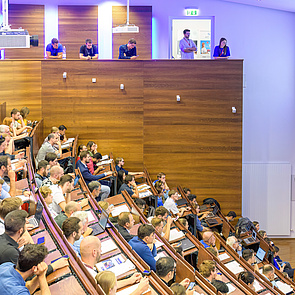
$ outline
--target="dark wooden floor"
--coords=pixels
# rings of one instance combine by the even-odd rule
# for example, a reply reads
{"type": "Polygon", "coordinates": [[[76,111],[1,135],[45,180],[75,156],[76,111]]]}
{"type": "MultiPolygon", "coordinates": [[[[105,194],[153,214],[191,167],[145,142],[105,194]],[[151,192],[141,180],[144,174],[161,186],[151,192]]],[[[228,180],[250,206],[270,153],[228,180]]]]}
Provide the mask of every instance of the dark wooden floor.
{"type": "Polygon", "coordinates": [[[295,265],[295,239],[272,239],[273,243],[274,241],[275,246],[279,247],[280,250],[279,253],[280,258],[284,261],[286,261],[290,262],[291,265],[294,269],[295,265]]]}

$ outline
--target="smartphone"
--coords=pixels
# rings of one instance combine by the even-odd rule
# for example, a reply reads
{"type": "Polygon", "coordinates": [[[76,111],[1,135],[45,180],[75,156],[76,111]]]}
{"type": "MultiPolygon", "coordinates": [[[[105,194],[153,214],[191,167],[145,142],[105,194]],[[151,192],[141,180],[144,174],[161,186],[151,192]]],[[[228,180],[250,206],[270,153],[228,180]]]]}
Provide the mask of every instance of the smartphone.
{"type": "Polygon", "coordinates": [[[58,258],[50,262],[53,263],[58,260],[62,258],[66,258],[69,259],[69,256],[68,255],[64,255],[64,256],[58,258]]]}
{"type": "Polygon", "coordinates": [[[151,273],[152,272],[148,270],[144,270],[142,273],[143,276],[149,276],[151,273]]]}
{"type": "Polygon", "coordinates": [[[39,244],[44,245],[45,243],[45,237],[40,237],[39,239],[38,237],[37,244],[39,244]]]}
{"type": "Polygon", "coordinates": [[[192,290],[196,284],[195,282],[191,282],[188,287],[187,290],[192,290]]]}

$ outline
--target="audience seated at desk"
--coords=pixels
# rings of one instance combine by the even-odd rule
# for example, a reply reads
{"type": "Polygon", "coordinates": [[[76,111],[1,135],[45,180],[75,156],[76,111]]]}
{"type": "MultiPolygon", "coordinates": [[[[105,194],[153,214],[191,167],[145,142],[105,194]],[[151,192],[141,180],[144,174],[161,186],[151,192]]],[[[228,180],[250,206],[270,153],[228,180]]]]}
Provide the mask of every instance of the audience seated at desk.
{"type": "Polygon", "coordinates": [[[26,125],[24,122],[19,110],[15,108],[13,110],[12,108],[11,114],[12,124],[12,128],[13,136],[16,136],[22,134],[24,131],[28,132],[27,131],[32,129],[32,127],[26,125]],[[19,119],[21,123],[18,122],[19,119]]]}
{"type": "Polygon", "coordinates": [[[64,174],[63,168],[58,165],[54,166],[50,169],[50,175],[49,177],[44,179],[41,186],[47,186],[49,187],[53,185],[57,185],[61,178],[64,174]]]}
{"type": "MultiPolygon", "coordinates": [[[[84,265],[91,275],[92,275],[94,279],[98,273],[95,266],[100,260],[101,256],[101,244],[100,239],[94,236],[86,236],[81,242],[80,246],[81,260],[84,265]]],[[[117,284],[118,289],[120,289],[129,285],[132,285],[139,282],[142,278],[141,274],[137,273],[134,273],[131,277],[127,279],[123,279],[118,281],[117,284]]],[[[140,294],[142,293],[137,293],[140,294]]]]}
{"type": "MultiPolygon", "coordinates": [[[[156,265],[156,273],[165,284],[169,287],[175,282],[176,270],[176,263],[173,258],[169,257],[162,257],[157,260],[156,265]]],[[[189,286],[190,280],[186,277],[180,284],[184,286],[186,288],[189,286]]]]}
{"type": "Polygon", "coordinates": [[[97,153],[97,144],[93,141],[89,141],[87,144],[87,149],[90,155],[91,156],[92,156],[97,153]]]}
{"type": "Polygon", "coordinates": [[[55,217],[54,218],[59,227],[62,228],[62,225],[64,221],[70,217],[71,217],[74,212],[79,211],[81,210],[81,206],[79,203],[72,201],[71,201],[65,205],[65,211],[63,212],[61,212],[55,217]]]}
{"type": "Polygon", "coordinates": [[[238,241],[236,237],[232,236],[231,236],[227,238],[226,243],[229,247],[231,247],[234,251],[238,253],[239,256],[243,255],[242,254],[242,248],[238,241]]]}
{"type": "Polygon", "coordinates": [[[239,273],[238,278],[238,280],[241,280],[246,284],[254,291],[255,291],[254,282],[255,277],[254,276],[251,272],[247,271],[242,271],[244,272],[239,273]]]}
{"type": "Polygon", "coordinates": [[[117,157],[115,161],[116,166],[115,167],[115,168],[117,172],[121,171],[125,172],[125,175],[132,175],[143,176],[144,173],[142,172],[130,172],[128,171],[123,168],[124,164],[124,160],[123,158],[117,157]]]}
{"type": "Polygon", "coordinates": [[[134,219],[132,214],[128,212],[121,212],[118,217],[118,223],[115,225],[118,231],[127,242],[128,242],[135,236],[131,234],[130,233],[131,228],[134,226],[134,219]]]}
{"type": "Polygon", "coordinates": [[[55,150],[53,147],[53,145],[59,143],[59,140],[58,135],[52,134],[52,133],[48,135],[48,141],[44,142],[39,150],[37,155],[36,157],[36,161],[38,164],[41,160],[45,160],[45,157],[47,153],[51,152],[56,154],[58,158],[62,155],[61,145],[59,145],[59,150],[55,150]]]}
{"type": "Polygon", "coordinates": [[[53,38],[50,43],[46,46],[46,54],[47,59],[61,59],[62,57],[63,52],[63,48],[62,44],[60,44],[57,38],[53,38]]]}
{"type": "Polygon", "coordinates": [[[83,225],[80,219],[76,217],[70,217],[64,221],[62,225],[62,230],[67,240],[77,255],[77,256],[81,256],[78,254],[80,253],[76,251],[73,245],[74,245],[75,241],[78,241],[80,238],[82,234],[83,225]]]}
{"type": "Polygon", "coordinates": [[[294,275],[294,270],[291,266],[289,262],[283,262],[279,256],[278,254],[279,250],[280,249],[276,246],[274,246],[273,260],[273,264],[276,268],[282,272],[284,272],[288,274],[289,278],[293,279],[294,275]]]}
{"type": "Polygon", "coordinates": [[[267,264],[263,266],[262,271],[263,276],[269,281],[271,282],[273,287],[278,287],[274,279],[275,279],[275,275],[273,266],[269,265],[271,264],[267,264]]]}
{"type": "Polygon", "coordinates": [[[251,249],[246,249],[242,252],[242,256],[248,264],[249,264],[255,269],[253,270],[259,271],[259,267],[258,266],[255,258],[255,254],[253,250],[251,249]]]}
{"type": "Polygon", "coordinates": [[[16,267],[14,263],[8,262],[5,263],[0,266],[0,287],[2,295],[10,295],[19,294],[28,295],[33,294],[35,290],[39,287],[42,295],[50,295],[51,293],[48,286],[45,275],[47,270],[47,266],[44,260],[48,252],[47,248],[42,245],[26,245],[20,253],[18,259],[16,267]],[[36,276],[32,280],[26,283],[26,280],[34,275],[36,276]]]}
{"type": "Polygon", "coordinates": [[[169,187],[166,182],[166,174],[162,172],[161,172],[157,174],[157,178],[153,183],[154,186],[156,182],[160,180],[160,182],[161,180],[163,184],[164,182],[164,194],[167,194],[169,191],[170,190],[169,187]]]}
{"type": "Polygon", "coordinates": [[[101,184],[97,181],[91,181],[88,185],[88,187],[92,195],[96,200],[98,202],[102,200],[102,201],[106,199],[106,194],[101,192],[101,184]]]}
{"type": "Polygon", "coordinates": [[[167,200],[165,201],[164,206],[168,211],[172,211],[171,212],[179,217],[181,217],[185,211],[189,211],[189,208],[185,207],[178,209],[176,202],[178,200],[179,196],[178,192],[174,190],[170,190],[169,192],[169,196],[167,200]]]}
{"type": "Polygon", "coordinates": [[[126,175],[125,179],[125,183],[123,183],[121,187],[119,189],[118,194],[121,194],[122,192],[122,191],[126,190],[129,195],[133,198],[138,198],[139,196],[139,194],[135,180],[135,177],[132,175],[126,175]]]}
{"type": "Polygon", "coordinates": [[[156,192],[157,190],[158,198],[158,205],[156,206],[163,206],[164,203],[168,197],[168,192],[169,191],[165,190],[165,187],[164,183],[160,180],[158,181],[154,184],[154,185],[156,192]]]}
{"type": "Polygon", "coordinates": [[[156,262],[155,257],[157,256],[157,252],[156,247],[154,243],[155,235],[155,230],[152,225],[146,224],[142,224],[138,229],[138,235],[132,238],[129,242],[129,243],[134,251],[150,266],[151,270],[157,271],[156,270],[156,262]],[[149,243],[151,246],[151,250],[148,245],[149,243]]]}
{"type": "Polygon", "coordinates": [[[80,47],[80,49],[79,58],[82,59],[87,60],[98,59],[98,49],[96,45],[92,44],[92,40],[90,39],[86,39],[85,44],[80,47]]]}
{"type": "Polygon", "coordinates": [[[209,282],[211,283],[215,280],[223,281],[222,280],[221,275],[217,274],[217,270],[215,261],[209,260],[205,260],[200,264],[199,269],[199,271],[202,276],[209,282]]]}
{"type": "Polygon", "coordinates": [[[39,190],[41,194],[44,199],[45,202],[52,217],[55,218],[57,215],[55,211],[53,210],[51,205],[53,200],[52,192],[50,188],[47,186],[41,186],[39,190]]]}
{"type": "Polygon", "coordinates": [[[50,169],[54,166],[60,166],[58,162],[57,155],[57,154],[50,152],[46,154],[45,159],[49,164],[50,168],[50,169]]]}
{"type": "MultiPolygon", "coordinates": [[[[87,185],[92,181],[97,181],[107,176],[111,176],[112,175],[112,171],[107,172],[97,175],[92,175],[89,170],[87,166],[87,164],[90,160],[90,156],[89,152],[81,152],[79,161],[77,161],[76,166],[77,170],[79,168],[84,179],[87,185]]],[[[101,200],[103,200],[109,196],[110,192],[110,187],[106,185],[101,185],[101,200]]]]}
{"type": "Polygon", "coordinates": [[[233,222],[234,220],[237,216],[235,212],[233,211],[229,211],[227,215],[224,217],[226,218],[228,222],[233,222]]]}
{"type": "Polygon", "coordinates": [[[203,237],[203,238],[200,242],[202,243],[205,248],[213,247],[218,253],[218,250],[216,246],[216,240],[213,232],[207,231],[202,233],[203,237]]]}
{"type": "Polygon", "coordinates": [[[42,186],[42,182],[48,177],[49,169],[50,171],[50,166],[47,160],[42,160],[38,163],[38,167],[37,170],[35,174],[35,179],[36,183],[39,188],[42,186]]]}

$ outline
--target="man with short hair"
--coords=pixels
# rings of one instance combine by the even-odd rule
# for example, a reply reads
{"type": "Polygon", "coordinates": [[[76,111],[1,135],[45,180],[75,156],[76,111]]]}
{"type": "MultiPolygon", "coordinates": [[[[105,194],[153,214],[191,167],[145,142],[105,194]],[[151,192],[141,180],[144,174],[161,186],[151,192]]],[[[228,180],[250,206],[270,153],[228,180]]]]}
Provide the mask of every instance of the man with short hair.
{"type": "MultiPolygon", "coordinates": [[[[76,168],[79,168],[84,179],[87,185],[92,181],[97,181],[102,178],[107,176],[111,176],[113,171],[109,171],[98,175],[92,175],[90,172],[88,166],[87,168],[87,163],[89,163],[90,159],[90,155],[88,151],[84,151],[80,153],[80,160],[78,160],[76,164],[76,168]]],[[[101,200],[103,200],[109,196],[110,192],[110,187],[109,187],[105,185],[101,185],[101,200]]]]}
{"type": "Polygon", "coordinates": [[[7,198],[1,201],[0,206],[0,235],[2,235],[5,231],[4,221],[7,214],[15,210],[20,210],[23,203],[20,197],[15,197],[13,198],[7,198]]]}
{"type": "Polygon", "coordinates": [[[131,38],[128,42],[128,43],[119,47],[119,55],[118,59],[135,59],[137,58],[136,47],[136,40],[133,38],[131,38]]]}
{"type": "Polygon", "coordinates": [[[97,202],[101,201],[101,198],[105,199],[108,197],[103,193],[101,193],[101,184],[97,181],[91,181],[88,185],[88,187],[90,191],[91,192],[93,197],[95,198],[97,202]]]}
{"type": "Polygon", "coordinates": [[[70,217],[64,221],[62,225],[62,230],[66,238],[69,243],[78,256],[79,256],[79,253],[74,250],[76,249],[73,248],[74,242],[79,240],[82,234],[82,230],[83,226],[81,220],[77,217],[70,217]]]}
{"type": "Polygon", "coordinates": [[[47,178],[42,181],[42,185],[40,186],[47,186],[49,187],[53,185],[57,185],[57,184],[60,180],[60,179],[64,174],[63,168],[59,166],[53,166],[50,170],[50,177],[47,178]]]}
{"type": "Polygon", "coordinates": [[[16,210],[7,214],[4,220],[5,230],[4,234],[0,235],[0,264],[7,262],[11,262],[16,264],[19,254],[18,246],[19,247],[18,241],[23,234],[25,233],[26,229],[25,225],[26,225],[28,214],[25,210],[16,210]]]}
{"type": "Polygon", "coordinates": [[[90,39],[86,39],[85,44],[80,47],[80,49],[79,58],[82,59],[87,60],[98,59],[98,49],[96,45],[92,44],[92,40],[90,39]]]}
{"type": "Polygon", "coordinates": [[[46,50],[47,58],[50,59],[62,59],[63,52],[63,48],[62,44],[60,44],[57,38],[53,38],[51,41],[51,43],[47,45],[46,50]]]}
{"type": "Polygon", "coordinates": [[[64,143],[65,142],[67,141],[67,138],[65,133],[67,129],[65,125],[60,125],[58,128],[58,133],[60,138],[60,142],[64,143]]]}
{"type": "Polygon", "coordinates": [[[49,164],[50,168],[50,169],[54,166],[59,166],[59,164],[57,158],[58,158],[56,153],[50,152],[46,154],[45,159],[49,164]]]}
{"type": "Polygon", "coordinates": [[[156,247],[154,243],[155,235],[155,230],[153,226],[148,224],[142,224],[138,229],[138,235],[132,238],[129,242],[129,243],[134,251],[150,266],[151,270],[156,271],[156,261],[154,257],[158,256],[157,255],[157,252],[156,247]],[[149,247],[148,244],[152,244],[152,251],[149,247]]]}
{"type": "Polygon", "coordinates": [[[259,268],[255,259],[255,254],[253,250],[251,249],[246,249],[242,252],[242,256],[244,260],[245,258],[245,261],[254,267],[254,270],[259,271],[259,268]]]}
{"type": "Polygon", "coordinates": [[[61,146],[58,140],[58,135],[52,133],[48,135],[48,141],[44,142],[39,150],[37,155],[36,158],[36,162],[39,163],[40,161],[45,159],[46,154],[50,152],[55,153],[59,158],[62,154],[62,151],[61,146]],[[59,144],[59,150],[55,150],[53,147],[54,144],[59,144]]]}
{"type": "MultiPolygon", "coordinates": [[[[95,278],[98,272],[97,271],[95,267],[96,264],[100,261],[101,255],[101,244],[100,239],[94,236],[86,236],[82,241],[80,245],[80,249],[81,257],[82,262],[91,275],[95,278]]],[[[134,273],[131,277],[127,279],[123,279],[118,281],[117,284],[118,289],[120,289],[128,285],[131,285],[138,282],[140,280],[142,276],[138,273],[134,273]]]]}
{"type": "MultiPolygon", "coordinates": [[[[164,224],[162,219],[160,218],[154,217],[151,221],[151,223],[154,227],[157,232],[162,236],[164,236],[163,230],[164,224]]],[[[169,237],[168,238],[169,240],[169,237]]]]}
{"type": "Polygon", "coordinates": [[[118,194],[121,194],[122,192],[122,191],[126,190],[131,197],[134,198],[138,198],[139,196],[139,194],[135,180],[135,177],[132,175],[126,175],[124,182],[119,189],[118,194]]]}
{"type": "Polygon", "coordinates": [[[11,164],[11,159],[7,156],[0,156],[0,179],[2,179],[4,180],[4,176],[8,176],[10,180],[10,186],[4,181],[4,183],[2,185],[1,194],[0,199],[4,199],[6,198],[13,197],[16,195],[15,178],[15,173],[12,169],[11,164]]]}
{"type": "Polygon", "coordinates": [[[164,206],[167,210],[171,211],[171,212],[179,217],[181,217],[185,211],[188,211],[188,209],[187,207],[183,207],[179,209],[178,208],[176,202],[177,201],[179,196],[178,192],[174,190],[170,190],[168,195],[169,195],[168,199],[165,201],[164,206]]]}
{"type": "MultiPolygon", "coordinates": [[[[163,227],[164,238],[168,240],[169,240],[170,233],[170,229],[173,222],[173,220],[171,216],[168,216],[169,211],[163,206],[158,206],[155,211],[155,215],[154,217],[162,219],[163,221],[164,229],[163,227]]],[[[153,219],[147,219],[150,221],[153,219]]]]}
{"type": "Polygon", "coordinates": [[[194,52],[198,51],[197,50],[197,47],[193,40],[189,39],[190,35],[190,31],[189,29],[185,29],[183,32],[184,37],[180,40],[179,44],[179,48],[181,52],[181,59],[194,59],[194,52]]]}
{"type": "Polygon", "coordinates": [[[164,193],[168,193],[169,191],[170,190],[166,181],[166,174],[162,172],[161,172],[157,174],[157,178],[153,183],[154,186],[156,182],[161,181],[162,181],[163,184],[164,182],[164,193]]]}
{"type": "Polygon", "coordinates": [[[216,240],[213,232],[209,231],[205,231],[207,232],[203,232],[203,238],[200,242],[202,243],[205,248],[213,247],[218,253],[218,250],[215,244],[216,240]]]}
{"type": "Polygon", "coordinates": [[[128,212],[121,212],[118,217],[118,224],[115,225],[118,230],[118,232],[122,235],[124,239],[128,242],[135,236],[131,234],[130,235],[130,230],[134,225],[134,219],[132,214],[128,212]]]}
{"type": "Polygon", "coordinates": [[[0,283],[1,295],[8,295],[17,294],[28,295],[33,294],[38,287],[40,288],[41,295],[50,295],[51,293],[48,286],[45,275],[47,270],[47,266],[44,260],[48,252],[46,247],[42,245],[26,245],[19,255],[16,266],[10,262],[3,263],[0,267],[0,283]],[[31,281],[26,282],[27,278],[35,276],[31,281]]]}
{"type": "Polygon", "coordinates": [[[48,162],[46,160],[42,160],[38,163],[38,167],[37,170],[35,174],[35,178],[37,186],[40,188],[42,186],[42,182],[47,178],[49,171],[50,167],[48,162]]]}
{"type": "Polygon", "coordinates": [[[229,211],[225,218],[226,218],[228,222],[230,222],[234,221],[234,220],[237,216],[235,212],[233,211],[229,211]]]}
{"type": "Polygon", "coordinates": [[[62,212],[60,213],[54,218],[59,227],[61,228],[64,221],[70,217],[74,212],[82,210],[81,209],[81,205],[78,203],[74,201],[71,201],[65,205],[65,212],[62,212]]]}
{"type": "Polygon", "coordinates": [[[262,274],[271,282],[273,287],[278,287],[274,279],[275,278],[275,274],[273,266],[269,265],[271,264],[267,264],[263,266],[262,270],[262,274]]]}
{"type": "Polygon", "coordinates": [[[65,205],[71,201],[71,192],[73,189],[74,180],[72,176],[70,175],[65,175],[60,178],[60,181],[58,185],[53,185],[49,187],[52,191],[53,200],[51,206],[52,210],[59,214],[62,212],[60,211],[65,211],[65,205]]]}
{"type": "Polygon", "coordinates": [[[19,110],[15,108],[11,110],[11,113],[12,125],[16,132],[16,135],[20,135],[22,133],[27,129],[32,129],[32,127],[28,126],[26,126],[21,115],[19,110]],[[18,121],[19,119],[21,122],[20,124],[18,121]]]}
{"type": "Polygon", "coordinates": [[[125,163],[123,158],[119,157],[118,156],[115,160],[115,166],[116,164],[115,168],[117,172],[122,171],[124,171],[125,175],[137,175],[141,176],[145,173],[143,172],[129,172],[123,168],[124,164],[125,163]]]}
{"type": "MultiPolygon", "coordinates": [[[[156,273],[165,284],[169,287],[170,287],[173,282],[172,280],[175,276],[176,270],[176,263],[172,257],[162,257],[157,260],[156,265],[156,273]]],[[[179,283],[182,285],[187,289],[190,282],[190,281],[187,277],[186,279],[179,283]]]]}

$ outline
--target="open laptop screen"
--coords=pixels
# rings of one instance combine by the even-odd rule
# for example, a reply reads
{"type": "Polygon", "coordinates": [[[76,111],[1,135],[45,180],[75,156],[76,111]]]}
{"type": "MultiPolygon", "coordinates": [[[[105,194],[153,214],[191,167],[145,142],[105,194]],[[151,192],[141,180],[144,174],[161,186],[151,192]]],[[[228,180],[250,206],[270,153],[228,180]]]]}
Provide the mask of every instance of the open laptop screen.
{"type": "Polygon", "coordinates": [[[256,256],[259,260],[263,261],[264,257],[266,252],[259,247],[259,248],[257,252],[256,256]]]}
{"type": "Polygon", "coordinates": [[[35,218],[38,223],[39,223],[42,216],[43,207],[41,202],[39,199],[36,206],[35,218]]]}
{"type": "Polygon", "coordinates": [[[102,210],[101,215],[99,221],[99,223],[103,230],[105,230],[109,215],[105,210],[102,210]]]}

